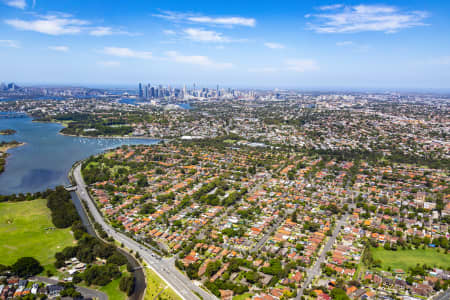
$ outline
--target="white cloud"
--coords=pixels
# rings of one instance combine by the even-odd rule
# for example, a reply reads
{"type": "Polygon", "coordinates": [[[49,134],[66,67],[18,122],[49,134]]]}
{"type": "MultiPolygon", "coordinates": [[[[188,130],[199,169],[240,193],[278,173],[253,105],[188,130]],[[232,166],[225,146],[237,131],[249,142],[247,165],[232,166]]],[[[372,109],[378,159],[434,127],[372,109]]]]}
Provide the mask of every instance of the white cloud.
{"type": "Polygon", "coordinates": [[[394,33],[402,29],[428,25],[422,21],[428,17],[428,13],[423,11],[402,11],[393,6],[379,5],[366,5],[346,6],[338,5],[336,6],[326,6],[318,9],[324,12],[317,14],[309,14],[304,17],[309,18],[314,18],[315,22],[308,24],[309,28],[319,33],[351,33],[369,31],[376,31],[388,33],[394,33]]]}
{"type": "Polygon", "coordinates": [[[433,58],[428,60],[428,64],[435,65],[450,65],[450,56],[443,56],[441,57],[433,58]]]}
{"type": "Polygon", "coordinates": [[[287,59],[286,61],[285,59],[286,70],[298,72],[314,71],[319,70],[319,66],[317,64],[315,60],[309,59],[287,59]]]}
{"type": "Polygon", "coordinates": [[[162,18],[174,22],[180,22],[202,24],[212,26],[225,26],[229,27],[238,26],[254,27],[256,24],[256,20],[253,18],[247,18],[238,16],[222,17],[215,17],[200,15],[189,13],[182,13],[170,11],[163,11],[159,14],[153,14],[154,17],[162,18]]]}
{"type": "Polygon", "coordinates": [[[69,47],[65,46],[49,46],[48,48],[51,50],[62,52],[67,52],[69,51],[69,47]]]}
{"type": "Polygon", "coordinates": [[[231,40],[228,38],[223,36],[222,34],[215,31],[209,30],[200,29],[192,28],[188,28],[183,30],[184,33],[186,38],[194,41],[205,42],[228,42],[231,40]]]}
{"type": "Polygon", "coordinates": [[[95,36],[103,36],[112,35],[113,33],[112,28],[110,27],[97,27],[93,29],[89,32],[90,35],[95,36]]]}
{"type": "Polygon", "coordinates": [[[265,46],[271,49],[281,49],[285,48],[285,46],[281,44],[277,43],[267,42],[263,44],[265,45],[265,46]]]}
{"type": "Polygon", "coordinates": [[[341,42],[337,42],[336,44],[337,46],[342,47],[351,46],[355,44],[351,41],[343,41],[341,42]]]}
{"type": "Polygon", "coordinates": [[[36,16],[34,20],[10,19],[5,20],[5,23],[19,30],[32,31],[50,35],[78,34],[83,32],[87,32],[93,36],[104,36],[116,34],[123,34],[133,36],[139,34],[131,33],[121,29],[116,29],[106,26],[92,26],[90,21],[78,19],[69,14],[57,13],[48,15],[43,16],[41,15],[34,15],[36,16]]]}
{"type": "Polygon", "coordinates": [[[336,46],[341,47],[349,48],[350,49],[359,52],[365,52],[369,50],[370,48],[370,46],[357,43],[356,43],[352,41],[342,41],[336,43],[336,46]]]}
{"type": "Polygon", "coordinates": [[[0,40],[0,46],[14,48],[20,48],[20,46],[18,42],[13,40],[0,40]]]}
{"type": "Polygon", "coordinates": [[[26,1],[24,0],[6,0],[5,3],[6,5],[17,8],[21,9],[25,9],[26,5],[26,1]]]}
{"type": "Polygon", "coordinates": [[[336,4],[332,5],[327,5],[321,6],[317,9],[325,11],[328,10],[333,10],[343,7],[343,5],[341,4],[336,4]]]}
{"type": "Polygon", "coordinates": [[[256,68],[251,68],[247,71],[254,73],[271,73],[280,71],[280,68],[270,67],[260,67],[256,68]]]}
{"type": "Polygon", "coordinates": [[[98,36],[98,37],[102,36],[117,35],[125,35],[134,36],[141,35],[138,33],[131,33],[127,31],[123,30],[117,30],[112,28],[112,27],[103,26],[99,26],[90,29],[89,34],[93,36],[98,36]]]}
{"type": "Polygon", "coordinates": [[[205,56],[188,56],[177,53],[179,52],[173,51],[169,51],[165,53],[168,58],[168,59],[179,63],[183,63],[201,66],[210,68],[219,69],[228,69],[233,67],[234,66],[230,63],[222,63],[216,62],[210,59],[209,57],[205,56]]]}
{"type": "Polygon", "coordinates": [[[163,30],[163,33],[167,35],[176,35],[176,32],[173,30],[163,30]]]}
{"type": "Polygon", "coordinates": [[[38,32],[50,35],[77,34],[83,30],[83,26],[90,24],[88,21],[73,18],[69,15],[65,14],[59,14],[55,15],[39,16],[38,19],[29,21],[17,19],[11,19],[5,20],[5,23],[19,30],[32,31],[38,32]]]}
{"type": "Polygon", "coordinates": [[[151,59],[152,57],[152,52],[144,51],[136,51],[128,48],[112,47],[106,47],[103,49],[103,53],[114,56],[121,57],[132,58],[147,59],[151,59]]]}
{"type": "Polygon", "coordinates": [[[222,17],[216,18],[205,16],[201,16],[199,17],[188,17],[187,20],[188,20],[195,23],[200,23],[214,25],[221,25],[232,26],[237,25],[250,27],[254,27],[256,24],[256,20],[252,18],[234,17],[222,17]]]}
{"type": "Polygon", "coordinates": [[[99,65],[105,67],[116,67],[120,66],[120,62],[116,61],[100,61],[96,63],[99,65]]]}

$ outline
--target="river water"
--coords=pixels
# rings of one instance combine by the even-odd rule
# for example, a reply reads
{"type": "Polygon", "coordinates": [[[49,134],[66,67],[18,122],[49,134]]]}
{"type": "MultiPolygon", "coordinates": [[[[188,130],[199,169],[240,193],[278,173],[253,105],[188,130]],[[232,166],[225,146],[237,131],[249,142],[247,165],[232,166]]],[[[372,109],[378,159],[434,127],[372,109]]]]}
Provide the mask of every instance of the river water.
{"type": "Polygon", "coordinates": [[[6,118],[0,114],[0,129],[16,129],[16,134],[8,136],[0,135],[0,141],[10,141],[15,140],[26,143],[25,145],[8,151],[9,155],[4,171],[0,176],[0,194],[4,195],[8,194],[34,192],[40,191],[60,185],[65,185],[69,183],[67,176],[71,167],[75,162],[106,150],[124,145],[143,144],[156,144],[158,140],[147,139],[105,138],[84,138],[65,136],[58,133],[62,128],[61,124],[32,122],[32,118],[6,118]]]}

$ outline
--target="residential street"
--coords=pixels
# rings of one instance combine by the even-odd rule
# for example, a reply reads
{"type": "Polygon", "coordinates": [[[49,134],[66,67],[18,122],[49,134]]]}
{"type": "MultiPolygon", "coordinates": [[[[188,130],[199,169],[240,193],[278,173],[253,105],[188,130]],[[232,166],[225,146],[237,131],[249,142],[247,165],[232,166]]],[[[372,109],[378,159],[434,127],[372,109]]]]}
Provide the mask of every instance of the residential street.
{"type": "Polygon", "coordinates": [[[265,243],[270,237],[273,233],[274,231],[278,229],[285,219],[285,217],[283,216],[279,216],[276,222],[270,229],[256,244],[250,251],[252,253],[258,251],[265,243]]]}
{"type": "Polygon", "coordinates": [[[173,259],[162,258],[155,254],[150,250],[137,242],[121,233],[116,232],[111,226],[106,223],[91,198],[88,194],[85,183],[81,174],[81,165],[77,165],[74,171],[74,178],[77,185],[77,193],[80,199],[86,202],[89,210],[97,223],[101,225],[107,233],[120,243],[123,243],[127,248],[139,253],[146,263],[182,298],[188,300],[199,299],[193,292],[199,293],[204,300],[217,298],[204,290],[196,285],[188,278],[181,273],[175,268],[173,259]]]}
{"type": "Polygon", "coordinates": [[[331,236],[326,244],[323,249],[319,257],[313,266],[307,270],[307,277],[305,281],[301,286],[301,287],[298,291],[296,299],[300,300],[301,296],[303,296],[304,290],[309,286],[316,276],[320,275],[321,271],[321,263],[325,262],[326,257],[326,253],[330,250],[335,242],[338,235],[342,227],[345,223],[348,217],[348,214],[344,214],[341,218],[336,224],[335,228],[331,236]]]}

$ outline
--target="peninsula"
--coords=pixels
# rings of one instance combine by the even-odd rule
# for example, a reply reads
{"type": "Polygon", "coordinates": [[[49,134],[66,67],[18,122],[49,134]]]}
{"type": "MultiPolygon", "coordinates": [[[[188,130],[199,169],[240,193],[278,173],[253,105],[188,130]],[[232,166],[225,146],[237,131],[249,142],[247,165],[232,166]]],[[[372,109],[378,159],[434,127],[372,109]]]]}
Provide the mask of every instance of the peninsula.
{"type": "Polygon", "coordinates": [[[7,151],[10,149],[18,147],[23,145],[26,143],[23,143],[15,141],[8,142],[2,141],[4,142],[0,142],[0,174],[3,173],[5,164],[6,164],[6,158],[8,155],[7,151]]]}
{"type": "Polygon", "coordinates": [[[16,133],[16,131],[12,129],[3,129],[5,130],[0,130],[0,135],[12,135],[16,133]]]}

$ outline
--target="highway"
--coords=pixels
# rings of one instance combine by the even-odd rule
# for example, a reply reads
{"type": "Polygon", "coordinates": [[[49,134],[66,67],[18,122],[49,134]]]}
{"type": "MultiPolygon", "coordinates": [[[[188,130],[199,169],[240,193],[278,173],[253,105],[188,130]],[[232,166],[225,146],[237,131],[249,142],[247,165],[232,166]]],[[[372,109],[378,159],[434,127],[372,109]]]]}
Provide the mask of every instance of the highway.
{"type": "Polygon", "coordinates": [[[307,270],[307,277],[305,281],[302,285],[297,294],[296,300],[300,300],[303,295],[305,289],[309,286],[316,276],[320,275],[321,271],[321,263],[325,262],[327,252],[330,251],[340,231],[342,226],[345,224],[348,217],[348,213],[347,213],[341,217],[341,218],[336,224],[335,228],[331,236],[322,250],[319,257],[312,267],[307,270]]]}
{"type": "Polygon", "coordinates": [[[78,164],[74,169],[73,176],[77,186],[76,192],[79,198],[87,204],[88,208],[96,222],[100,224],[105,231],[119,243],[123,243],[125,247],[135,252],[139,253],[148,266],[160,276],[180,297],[186,300],[198,300],[197,296],[194,292],[198,293],[204,300],[216,300],[217,298],[196,285],[188,278],[176,269],[173,258],[163,258],[154,253],[149,249],[123,234],[114,230],[110,225],[106,223],[89,194],[81,174],[81,164],[78,164]]]}

